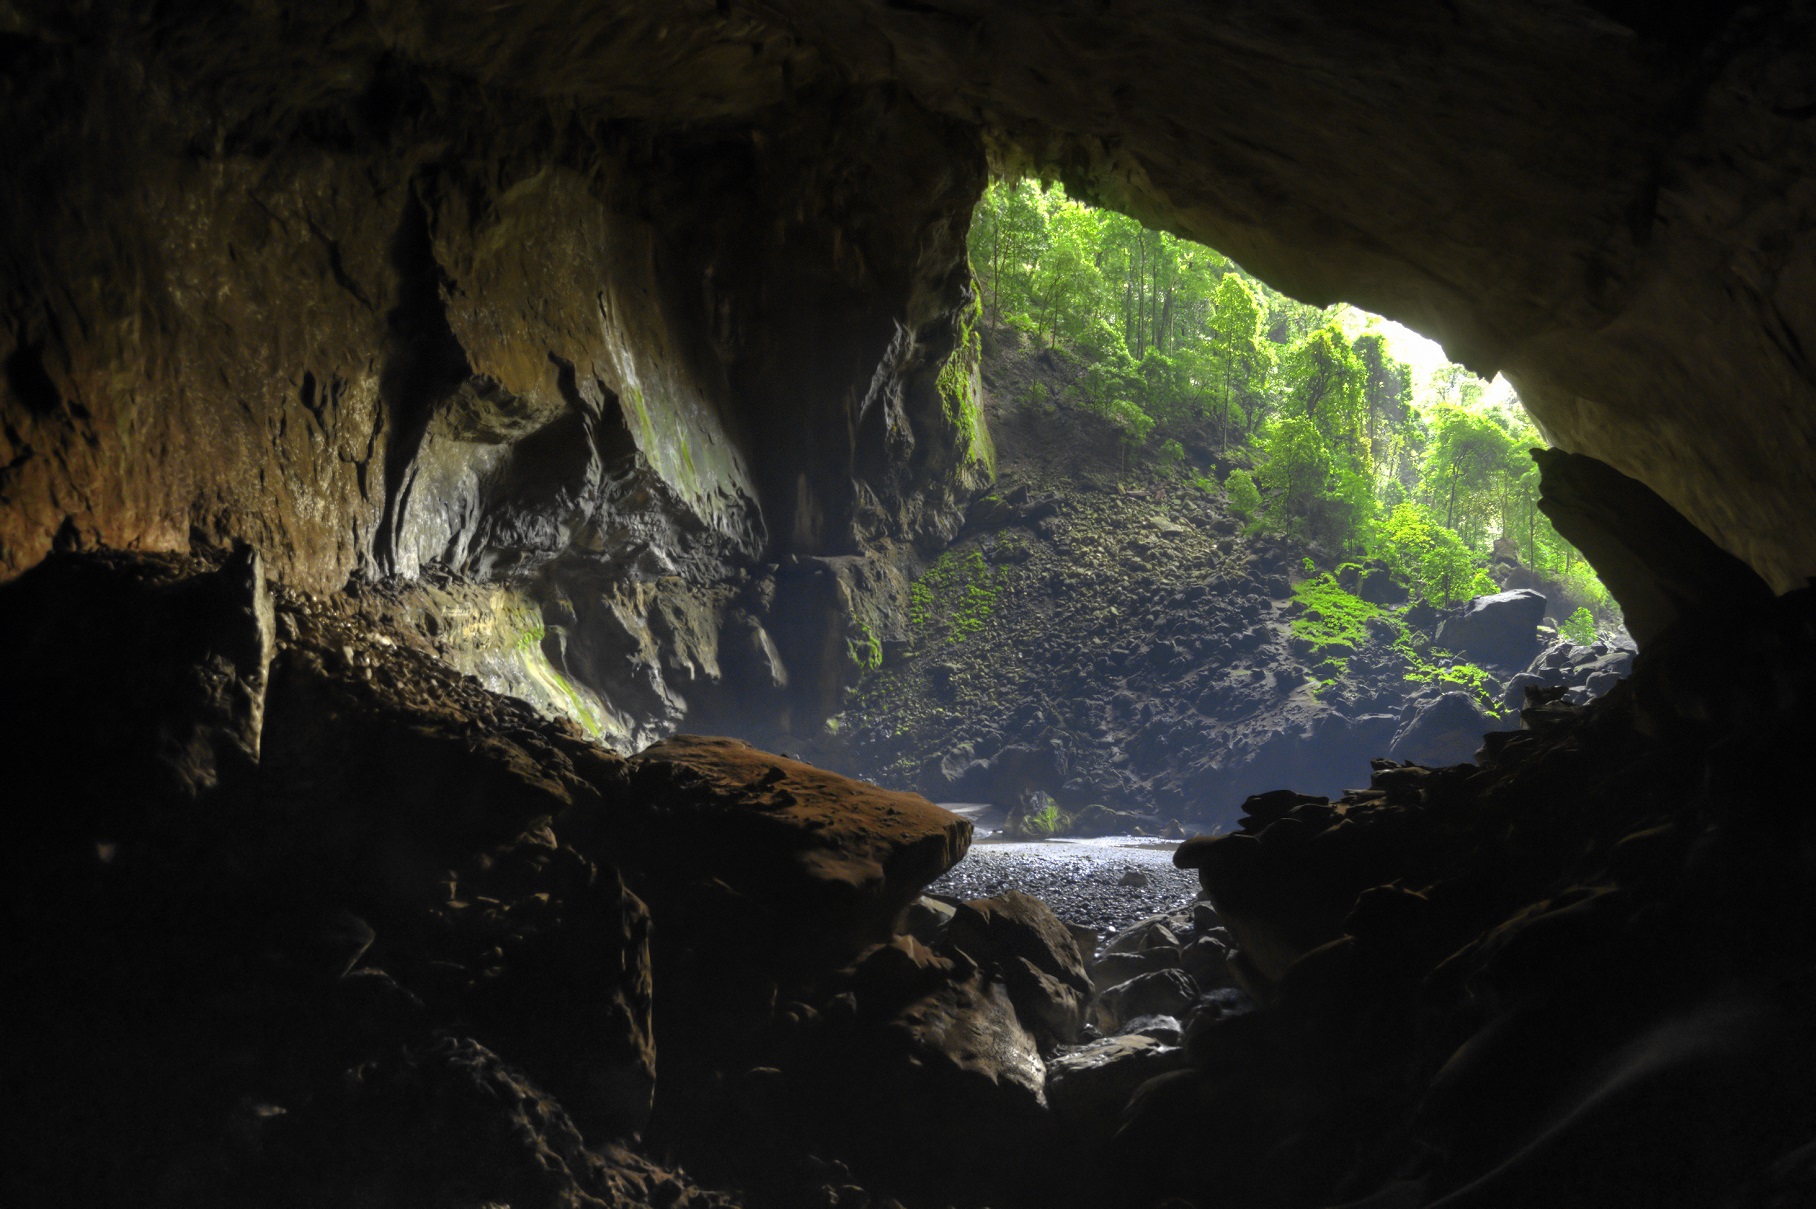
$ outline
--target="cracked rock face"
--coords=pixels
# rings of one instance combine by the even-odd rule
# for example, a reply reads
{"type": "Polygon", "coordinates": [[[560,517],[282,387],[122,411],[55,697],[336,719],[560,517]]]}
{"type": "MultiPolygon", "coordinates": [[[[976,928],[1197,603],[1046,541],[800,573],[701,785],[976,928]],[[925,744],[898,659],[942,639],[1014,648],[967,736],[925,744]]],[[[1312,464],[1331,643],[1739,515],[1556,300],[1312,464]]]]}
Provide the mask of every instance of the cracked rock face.
{"type": "Polygon", "coordinates": [[[988,163],[1063,176],[1073,188],[1221,248],[1272,283],[1312,301],[1344,298],[1411,323],[1480,371],[1505,369],[1558,443],[1638,478],[1780,590],[1816,569],[1808,464],[1816,450],[1816,264],[1808,18],[1796,6],[1406,3],[1337,18],[1307,1],[1210,9],[1174,0],[853,5],[807,0],[496,4],[280,9],[226,2],[201,18],[130,0],[32,1],[0,18],[0,77],[10,111],[0,147],[15,182],[0,202],[0,575],[18,575],[58,543],[170,550],[250,542],[280,581],[318,592],[382,576],[497,586],[532,623],[475,635],[469,663],[515,661],[494,683],[539,682],[538,700],[620,747],[641,746],[689,717],[814,717],[879,633],[875,615],[906,552],[948,538],[991,465],[977,410],[965,229],[988,163]],[[790,559],[865,559],[866,600],[791,612],[790,559]]]}

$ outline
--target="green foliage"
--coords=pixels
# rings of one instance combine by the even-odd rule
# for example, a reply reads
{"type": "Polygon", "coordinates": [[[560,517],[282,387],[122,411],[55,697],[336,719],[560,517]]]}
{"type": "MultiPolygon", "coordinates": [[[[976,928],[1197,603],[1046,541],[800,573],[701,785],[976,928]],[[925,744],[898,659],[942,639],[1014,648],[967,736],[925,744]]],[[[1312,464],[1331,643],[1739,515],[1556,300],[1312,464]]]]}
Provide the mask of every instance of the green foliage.
{"type": "Polygon", "coordinates": [[[1304,417],[1290,416],[1282,419],[1270,428],[1262,447],[1265,459],[1260,472],[1260,483],[1273,495],[1267,511],[1289,528],[1295,519],[1303,516],[1313,499],[1327,490],[1334,465],[1330,452],[1317,428],[1304,417]]]}
{"type": "Polygon", "coordinates": [[[1597,635],[1595,617],[1587,607],[1579,607],[1558,627],[1561,636],[1578,645],[1589,645],[1595,641],[1597,635]]]}
{"type": "Polygon", "coordinates": [[[934,606],[934,590],[932,585],[926,578],[911,583],[910,591],[909,624],[916,631],[929,625],[932,619],[934,606]]]}
{"type": "Polygon", "coordinates": [[[1209,370],[1208,379],[1219,439],[1226,443],[1234,433],[1251,433],[1266,408],[1266,384],[1276,360],[1272,345],[1261,336],[1262,306],[1253,287],[1237,273],[1224,274],[1216,287],[1206,359],[1209,370]]]}
{"type": "Polygon", "coordinates": [[[881,666],[883,658],[882,644],[862,617],[854,617],[854,623],[858,631],[857,635],[847,638],[847,655],[853,664],[866,671],[873,671],[881,666]]]}
{"type": "Polygon", "coordinates": [[[1294,599],[1304,608],[1292,621],[1293,636],[1309,641],[1315,649],[1336,646],[1357,650],[1368,642],[1368,622],[1384,615],[1380,607],[1365,601],[1341,588],[1331,574],[1325,574],[1296,585],[1293,590],[1294,599]]]}
{"type": "Polygon", "coordinates": [[[1501,703],[1488,692],[1490,676],[1486,669],[1472,663],[1440,662],[1451,658],[1450,653],[1434,649],[1424,653],[1415,645],[1411,633],[1402,629],[1394,640],[1394,648],[1407,663],[1406,680],[1419,683],[1432,683],[1461,689],[1470,693],[1491,716],[1499,717],[1502,712],[1501,703]]]}
{"type": "MultiPolygon", "coordinates": [[[[1392,355],[1387,334],[1345,307],[1313,308],[1276,293],[1217,253],[1068,197],[1062,188],[1023,181],[992,184],[975,210],[970,247],[983,315],[1073,356],[1079,372],[1067,395],[1106,420],[1122,438],[1125,469],[1173,475],[1186,448],[1246,446],[1257,468],[1224,482],[1232,509],[1262,527],[1342,552],[1367,552],[1383,558],[1433,603],[1447,603],[1493,587],[1481,572],[1491,555],[1513,552],[1531,569],[1556,580],[1603,620],[1612,620],[1615,606],[1591,571],[1537,509],[1537,471],[1525,452],[1543,439],[1521,409],[1489,399],[1480,380],[1462,366],[1446,365],[1421,376],[1392,355]]],[[[953,409],[962,411],[962,392],[955,380],[953,409]]]]}
{"type": "MultiPolygon", "coordinates": [[[[948,549],[924,574],[909,586],[909,622],[918,637],[924,634],[937,641],[942,636],[958,643],[981,631],[991,617],[1006,569],[989,566],[981,550],[974,547],[962,553],[948,549]]],[[[880,643],[876,658],[880,664],[880,643]]]]}
{"type": "Polygon", "coordinates": [[[1481,568],[1477,558],[1456,532],[1440,523],[1426,506],[1408,501],[1396,507],[1377,527],[1369,551],[1387,564],[1393,573],[1429,602],[1443,607],[1495,589],[1493,584],[1481,568]]]}
{"type": "Polygon", "coordinates": [[[1169,439],[1161,443],[1155,454],[1155,464],[1164,473],[1171,475],[1177,474],[1183,467],[1185,462],[1185,450],[1177,439],[1169,439]]]}
{"type": "Polygon", "coordinates": [[[961,319],[958,344],[938,374],[936,383],[948,421],[956,431],[960,448],[968,459],[982,464],[995,474],[995,452],[978,396],[978,376],[982,350],[980,326],[982,313],[981,300],[975,296],[961,319]]]}
{"type": "Polygon", "coordinates": [[[1020,817],[1020,828],[1023,833],[1043,837],[1050,837],[1059,832],[1065,827],[1067,821],[1054,799],[1049,796],[1042,795],[1044,802],[1038,811],[1023,813],[1020,817]]]}
{"type": "Polygon", "coordinates": [[[1230,471],[1224,482],[1224,488],[1231,510],[1245,518],[1251,518],[1258,514],[1261,508],[1261,497],[1252,475],[1246,470],[1238,468],[1230,471]]]}

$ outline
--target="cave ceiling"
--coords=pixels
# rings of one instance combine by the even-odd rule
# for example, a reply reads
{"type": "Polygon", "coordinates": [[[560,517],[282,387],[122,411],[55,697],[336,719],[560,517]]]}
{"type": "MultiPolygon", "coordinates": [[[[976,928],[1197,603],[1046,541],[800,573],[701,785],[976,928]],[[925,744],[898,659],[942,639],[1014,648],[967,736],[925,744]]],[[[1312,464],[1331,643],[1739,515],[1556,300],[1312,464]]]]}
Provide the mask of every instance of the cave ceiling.
{"type": "Polygon", "coordinates": [[[986,167],[1063,179],[1071,189],[1222,250],[1272,285],[1314,304],[1346,299],[1431,335],[1478,373],[1506,372],[1553,440],[1640,478],[1782,589],[1816,571],[1816,47],[1808,5],[1506,3],[1123,0],[699,0],[262,4],[14,3],[0,6],[0,73],[12,115],[0,147],[13,172],[0,220],[5,355],[4,566],[16,574],[70,529],[107,544],[166,547],[242,536],[266,547],[279,574],[315,585],[436,560],[510,569],[630,541],[575,501],[611,493],[645,548],[676,527],[714,557],[846,552],[886,529],[924,537],[973,484],[922,396],[957,338],[965,219],[986,167]],[[499,536],[485,500],[543,465],[509,438],[565,408],[588,421],[595,454],[499,536]],[[443,297],[448,366],[397,353],[413,290],[443,297]],[[686,435],[678,450],[639,430],[631,395],[663,399],[657,427],[686,435]],[[448,378],[427,418],[397,404],[398,384],[448,378]],[[614,450],[642,447],[645,479],[613,478],[614,450]],[[415,521],[423,493],[458,502],[415,521]]]}

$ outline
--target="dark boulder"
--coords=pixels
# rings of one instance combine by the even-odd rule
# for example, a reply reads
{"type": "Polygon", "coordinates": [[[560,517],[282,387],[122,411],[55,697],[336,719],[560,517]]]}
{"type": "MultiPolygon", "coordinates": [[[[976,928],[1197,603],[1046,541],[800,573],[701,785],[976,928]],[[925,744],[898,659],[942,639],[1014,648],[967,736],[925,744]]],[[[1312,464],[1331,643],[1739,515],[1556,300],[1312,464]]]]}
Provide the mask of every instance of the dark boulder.
{"type": "Polygon", "coordinates": [[[1076,1040],[1092,985],[1072,933],[1043,901],[1012,889],[996,897],[969,901],[958,907],[944,939],[947,947],[959,949],[982,966],[995,968],[1005,980],[1018,1015],[1031,1032],[1041,1041],[1067,1043],[1076,1040]]]}
{"type": "Polygon", "coordinates": [[[1482,743],[1482,737],[1492,725],[1492,720],[1468,692],[1456,691],[1447,693],[1415,710],[1395,734],[1390,752],[1394,759],[1438,766],[1471,762],[1482,743]]]}
{"type": "Polygon", "coordinates": [[[1441,623],[1434,639],[1438,646],[1466,655],[1481,662],[1506,667],[1524,667],[1538,649],[1537,627],[1544,615],[1547,599],[1536,591],[1522,589],[1472,598],[1461,610],[1441,623]]]}
{"type": "Polygon", "coordinates": [[[1183,1017],[1197,1001],[1198,986],[1189,975],[1176,968],[1167,968],[1144,974],[1103,992],[1092,1008],[1092,1023],[1105,1032],[1115,1031],[1122,1023],[1143,1016],[1158,1015],[1183,1017]]]}

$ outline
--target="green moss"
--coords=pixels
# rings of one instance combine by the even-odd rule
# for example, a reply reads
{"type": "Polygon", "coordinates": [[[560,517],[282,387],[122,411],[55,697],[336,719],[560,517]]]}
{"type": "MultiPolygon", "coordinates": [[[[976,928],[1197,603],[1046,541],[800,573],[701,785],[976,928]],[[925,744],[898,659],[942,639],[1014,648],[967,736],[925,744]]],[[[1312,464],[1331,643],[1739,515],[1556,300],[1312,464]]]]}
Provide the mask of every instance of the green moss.
{"type": "Polygon", "coordinates": [[[974,547],[964,552],[946,550],[909,589],[909,622],[917,641],[946,639],[959,643],[984,629],[991,616],[1008,569],[990,566],[980,549],[974,547]]]}
{"type": "Polygon", "coordinates": [[[603,723],[596,713],[562,673],[550,666],[549,675],[557,688],[563,693],[581,726],[590,734],[596,737],[604,730],[603,723]]]}
{"type": "Polygon", "coordinates": [[[1294,637],[1309,641],[1315,649],[1340,646],[1354,650],[1366,645],[1368,638],[1367,622],[1384,614],[1381,608],[1357,597],[1338,586],[1333,576],[1327,574],[1307,580],[1294,587],[1293,595],[1305,608],[1291,623],[1294,637]]]}
{"type": "Polygon", "coordinates": [[[982,353],[981,333],[982,309],[981,292],[975,290],[972,303],[963,313],[959,322],[959,341],[937,376],[936,383],[948,420],[959,435],[965,458],[986,467],[993,477],[996,471],[996,459],[994,447],[978,396],[978,371],[982,353]]]}
{"type": "Polygon", "coordinates": [[[848,637],[846,641],[848,658],[856,665],[867,672],[873,672],[881,666],[883,656],[882,645],[866,621],[861,617],[854,617],[854,623],[858,631],[857,637],[848,637]]]}
{"type": "Polygon", "coordinates": [[[570,714],[590,735],[597,737],[604,732],[604,721],[586,699],[571,683],[543,654],[540,647],[546,633],[545,626],[537,624],[520,631],[510,650],[521,660],[526,674],[566,700],[570,714]]]}
{"type": "Polygon", "coordinates": [[[985,561],[982,551],[974,547],[968,552],[964,561],[966,574],[963,592],[953,612],[952,636],[954,641],[961,641],[982,630],[993,611],[998,590],[997,577],[985,561]]]}
{"type": "Polygon", "coordinates": [[[630,402],[636,417],[638,431],[641,438],[640,444],[646,455],[653,458],[657,443],[655,429],[641,388],[634,386],[629,388],[624,397],[630,402]]]}
{"type": "Polygon", "coordinates": [[[918,580],[910,586],[910,602],[909,619],[911,627],[918,629],[924,627],[931,621],[934,602],[933,588],[923,580],[918,580]]]}

